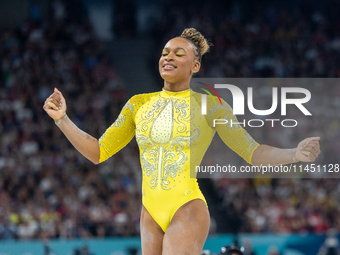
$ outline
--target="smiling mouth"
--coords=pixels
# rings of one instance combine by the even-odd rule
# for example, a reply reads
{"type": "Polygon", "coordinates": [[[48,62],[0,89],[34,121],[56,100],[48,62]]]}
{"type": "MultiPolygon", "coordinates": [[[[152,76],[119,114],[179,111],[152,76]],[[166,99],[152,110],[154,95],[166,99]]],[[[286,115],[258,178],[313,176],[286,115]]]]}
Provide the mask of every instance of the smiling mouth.
{"type": "Polygon", "coordinates": [[[163,68],[165,70],[172,70],[176,68],[175,66],[171,65],[164,65],[163,68]]]}

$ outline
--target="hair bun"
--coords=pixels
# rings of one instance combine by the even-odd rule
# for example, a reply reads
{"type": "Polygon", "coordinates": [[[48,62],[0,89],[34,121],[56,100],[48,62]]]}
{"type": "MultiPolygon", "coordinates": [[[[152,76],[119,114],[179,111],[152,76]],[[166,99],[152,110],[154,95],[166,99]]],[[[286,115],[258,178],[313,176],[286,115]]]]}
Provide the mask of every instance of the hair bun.
{"type": "Polygon", "coordinates": [[[193,43],[197,45],[200,50],[201,55],[202,55],[209,51],[210,45],[210,43],[204,37],[201,33],[194,28],[187,28],[182,32],[181,37],[191,40],[193,43]]]}

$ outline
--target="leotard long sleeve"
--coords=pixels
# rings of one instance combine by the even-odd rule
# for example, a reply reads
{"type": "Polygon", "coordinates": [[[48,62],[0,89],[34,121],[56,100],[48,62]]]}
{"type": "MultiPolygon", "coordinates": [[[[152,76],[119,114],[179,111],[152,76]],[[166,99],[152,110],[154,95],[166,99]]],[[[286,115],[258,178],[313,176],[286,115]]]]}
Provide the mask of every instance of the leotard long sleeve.
{"type": "Polygon", "coordinates": [[[201,115],[201,94],[189,90],[178,92],[163,91],[152,93],[135,95],[126,103],[117,119],[106,131],[99,140],[100,150],[100,162],[106,160],[125,146],[135,136],[139,147],[143,178],[142,189],[142,202],[151,215],[165,232],[175,212],[184,204],[194,199],[200,199],[205,200],[199,188],[196,178],[190,178],[190,169],[199,165],[216,132],[224,142],[228,146],[247,161],[251,163],[252,154],[259,144],[239,125],[219,125],[213,127],[213,119],[232,119],[237,122],[230,106],[224,100],[222,105],[216,105],[211,100],[207,100],[207,115],[201,115]]]}

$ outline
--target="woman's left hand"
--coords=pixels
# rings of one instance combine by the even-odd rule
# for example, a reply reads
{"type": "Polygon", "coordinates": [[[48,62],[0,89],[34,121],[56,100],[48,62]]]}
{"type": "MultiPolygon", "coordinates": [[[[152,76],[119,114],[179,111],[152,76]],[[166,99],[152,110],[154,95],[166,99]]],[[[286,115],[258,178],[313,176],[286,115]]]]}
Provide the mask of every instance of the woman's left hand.
{"type": "Polygon", "coordinates": [[[320,152],[320,147],[319,143],[320,137],[312,137],[304,139],[300,142],[295,150],[294,154],[295,158],[297,161],[308,162],[312,162],[317,158],[321,151],[320,152]]]}

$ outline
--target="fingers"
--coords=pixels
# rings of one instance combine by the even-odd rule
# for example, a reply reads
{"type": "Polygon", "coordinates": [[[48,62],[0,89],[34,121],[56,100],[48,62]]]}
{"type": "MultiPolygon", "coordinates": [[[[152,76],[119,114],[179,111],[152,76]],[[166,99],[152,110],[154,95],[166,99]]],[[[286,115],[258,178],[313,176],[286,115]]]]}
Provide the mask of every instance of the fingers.
{"type": "Polygon", "coordinates": [[[320,153],[316,151],[313,149],[309,150],[307,150],[301,151],[301,153],[308,157],[315,158],[320,154],[320,153]]]}
{"type": "Polygon", "coordinates": [[[314,161],[318,156],[321,152],[320,149],[320,145],[319,143],[320,137],[309,137],[311,138],[307,138],[300,143],[298,147],[299,150],[304,158],[303,161],[308,162],[314,161]]]}
{"type": "Polygon", "coordinates": [[[302,146],[306,146],[307,144],[314,143],[319,143],[320,137],[309,137],[311,138],[307,138],[302,141],[301,140],[301,144],[302,146]]]}
{"type": "Polygon", "coordinates": [[[306,150],[308,148],[313,149],[317,152],[320,152],[320,146],[318,142],[312,141],[313,142],[309,142],[305,144],[302,148],[302,150],[306,150]]]}
{"type": "Polygon", "coordinates": [[[51,96],[47,99],[46,100],[44,106],[44,110],[46,105],[47,106],[52,109],[57,110],[61,109],[61,101],[54,98],[54,97],[51,96]]]}
{"type": "Polygon", "coordinates": [[[62,99],[64,99],[64,98],[61,92],[56,88],[54,88],[54,92],[62,99]]]}
{"type": "Polygon", "coordinates": [[[64,99],[64,98],[61,93],[62,92],[58,91],[55,87],[54,91],[55,92],[51,94],[48,99],[52,100],[53,102],[54,103],[59,106],[61,104],[64,99]],[[56,101],[53,101],[54,100],[56,101]]]}
{"type": "Polygon", "coordinates": [[[305,151],[301,151],[301,153],[308,157],[309,157],[310,153],[311,152],[305,151]]]}
{"type": "Polygon", "coordinates": [[[320,137],[312,137],[311,139],[314,141],[319,141],[320,139],[320,137]]]}
{"type": "Polygon", "coordinates": [[[64,101],[65,102],[64,98],[61,93],[60,91],[55,88],[54,91],[54,93],[49,96],[46,100],[43,107],[46,111],[48,109],[61,110],[65,105],[64,101]]]}
{"type": "Polygon", "coordinates": [[[47,102],[49,102],[53,104],[58,108],[60,108],[61,104],[61,101],[56,99],[52,97],[48,99],[47,102]]]}
{"type": "Polygon", "coordinates": [[[311,143],[306,146],[305,146],[301,152],[303,154],[307,156],[310,160],[314,161],[318,156],[321,153],[319,144],[317,143],[311,143]]]}
{"type": "Polygon", "coordinates": [[[317,157],[319,154],[319,153],[314,152],[316,151],[301,151],[302,154],[306,156],[309,161],[314,161],[317,157]]]}
{"type": "Polygon", "coordinates": [[[55,110],[58,110],[58,107],[53,103],[49,101],[48,103],[47,101],[47,105],[51,108],[55,110]]]}
{"type": "Polygon", "coordinates": [[[47,101],[54,101],[52,102],[57,104],[55,105],[59,105],[61,98],[57,95],[55,94],[57,93],[53,93],[53,94],[49,96],[46,100],[47,101]]]}

